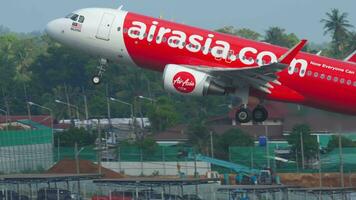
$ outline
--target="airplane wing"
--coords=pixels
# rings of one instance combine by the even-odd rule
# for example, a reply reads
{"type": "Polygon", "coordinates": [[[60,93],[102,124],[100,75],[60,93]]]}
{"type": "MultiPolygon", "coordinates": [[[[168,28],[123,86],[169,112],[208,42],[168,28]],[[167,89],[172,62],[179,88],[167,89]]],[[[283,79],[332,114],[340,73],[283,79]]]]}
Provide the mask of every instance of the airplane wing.
{"type": "Polygon", "coordinates": [[[356,49],[354,52],[349,55],[349,56],[344,59],[344,61],[356,63],[356,49]]]}
{"type": "Polygon", "coordinates": [[[236,80],[241,83],[246,83],[256,89],[262,91],[266,93],[271,93],[270,89],[274,88],[273,87],[272,83],[279,85],[282,85],[278,80],[278,76],[275,74],[281,71],[288,67],[292,61],[305,45],[307,42],[307,40],[301,40],[300,42],[280,57],[277,62],[261,66],[257,66],[238,68],[229,68],[215,67],[193,66],[185,66],[187,67],[207,73],[212,76],[221,77],[226,77],[232,80],[236,80]]]}

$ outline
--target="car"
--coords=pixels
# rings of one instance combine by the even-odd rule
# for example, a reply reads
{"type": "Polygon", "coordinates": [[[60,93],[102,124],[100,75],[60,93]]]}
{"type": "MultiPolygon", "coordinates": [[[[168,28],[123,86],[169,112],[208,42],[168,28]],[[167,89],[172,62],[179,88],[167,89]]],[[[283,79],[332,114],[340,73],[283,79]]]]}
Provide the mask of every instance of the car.
{"type": "Polygon", "coordinates": [[[152,193],[154,194],[150,194],[147,198],[146,196],[145,200],[147,199],[148,200],[182,200],[185,199],[181,197],[181,196],[169,194],[163,194],[163,198],[162,199],[162,194],[156,193],[152,193]]]}
{"type": "Polygon", "coordinates": [[[195,194],[186,194],[184,195],[183,195],[182,199],[187,200],[203,200],[201,197],[195,194]]]}
{"type": "Polygon", "coordinates": [[[37,200],[72,200],[72,194],[70,191],[62,189],[56,188],[41,188],[41,189],[37,191],[37,200]]]}
{"type": "Polygon", "coordinates": [[[5,191],[0,191],[0,200],[29,200],[29,197],[24,195],[20,195],[16,192],[11,190],[3,190],[5,191]]]}

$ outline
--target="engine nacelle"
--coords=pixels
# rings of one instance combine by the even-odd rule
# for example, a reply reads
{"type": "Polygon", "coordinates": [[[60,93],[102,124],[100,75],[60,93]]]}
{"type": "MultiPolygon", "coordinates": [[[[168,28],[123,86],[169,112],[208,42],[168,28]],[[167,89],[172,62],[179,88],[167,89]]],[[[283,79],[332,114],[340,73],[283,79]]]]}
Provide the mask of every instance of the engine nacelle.
{"type": "Polygon", "coordinates": [[[201,96],[212,95],[226,95],[229,93],[229,89],[222,86],[216,83],[213,78],[206,73],[189,68],[180,65],[168,64],[165,68],[163,75],[164,87],[167,91],[176,93],[184,95],[201,96]]]}

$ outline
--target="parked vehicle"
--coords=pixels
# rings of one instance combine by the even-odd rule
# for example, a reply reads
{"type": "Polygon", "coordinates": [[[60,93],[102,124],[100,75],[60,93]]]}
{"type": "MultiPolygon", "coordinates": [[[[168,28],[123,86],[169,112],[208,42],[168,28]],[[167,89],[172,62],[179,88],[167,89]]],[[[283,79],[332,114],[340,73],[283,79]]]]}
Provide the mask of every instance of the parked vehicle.
{"type": "Polygon", "coordinates": [[[187,200],[203,200],[201,197],[195,194],[186,194],[184,195],[183,195],[182,199],[187,200]]]}
{"type": "Polygon", "coordinates": [[[29,197],[24,195],[21,195],[14,191],[10,190],[3,190],[1,191],[0,192],[0,200],[29,200],[29,197]]]}
{"type": "Polygon", "coordinates": [[[37,193],[37,200],[70,200],[74,199],[71,192],[67,190],[56,188],[41,188],[37,193]]]}

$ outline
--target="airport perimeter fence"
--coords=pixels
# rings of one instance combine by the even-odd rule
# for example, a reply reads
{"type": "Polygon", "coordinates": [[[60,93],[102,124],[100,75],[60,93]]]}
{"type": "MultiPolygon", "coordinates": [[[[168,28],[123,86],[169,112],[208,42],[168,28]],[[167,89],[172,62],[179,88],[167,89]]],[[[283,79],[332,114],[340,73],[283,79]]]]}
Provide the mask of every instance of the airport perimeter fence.
{"type": "Polygon", "coordinates": [[[45,170],[53,164],[53,150],[52,142],[53,138],[52,129],[43,126],[39,126],[33,129],[23,130],[4,130],[0,131],[0,173],[20,173],[39,172],[45,170]]]}
{"type": "MultiPolygon", "coordinates": [[[[193,149],[188,147],[164,146],[160,146],[153,149],[143,149],[139,147],[133,146],[125,146],[123,147],[117,147],[108,151],[103,151],[101,157],[103,161],[107,160],[111,161],[134,162],[166,162],[185,161],[189,160],[186,156],[191,152],[193,152],[193,149]],[[181,155],[184,150],[185,155],[181,155]]],[[[75,159],[75,147],[56,147],[53,154],[54,156],[54,160],[57,161],[64,159],[75,159]]],[[[82,149],[79,154],[79,159],[89,160],[94,162],[98,160],[98,152],[96,151],[94,146],[88,146],[84,147],[79,147],[79,149],[82,149]]]]}
{"type": "MultiPolygon", "coordinates": [[[[276,148],[270,147],[268,153],[266,147],[258,147],[229,147],[229,155],[230,161],[238,164],[242,164],[251,168],[260,169],[270,166],[275,172],[280,173],[293,173],[297,172],[314,173],[319,173],[319,166],[321,167],[321,171],[325,173],[339,172],[341,164],[342,164],[345,173],[356,172],[356,148],[342,148],[341,160],[340,157],[340,152],[338,148],[326,153],[321,154],[321,163],[316,159],[305,163],[305,169],[303,169],[301,161],[295,162],[295,157],[291,155],[283,160],[275,152],[276,148]]],[[[225,170],[224,172],[229,172],[225,170]]]]}

